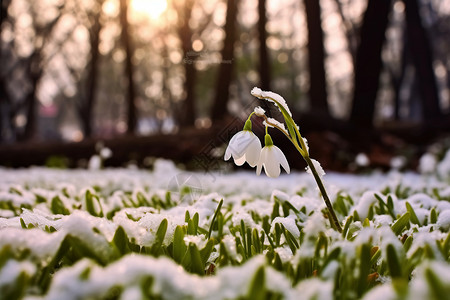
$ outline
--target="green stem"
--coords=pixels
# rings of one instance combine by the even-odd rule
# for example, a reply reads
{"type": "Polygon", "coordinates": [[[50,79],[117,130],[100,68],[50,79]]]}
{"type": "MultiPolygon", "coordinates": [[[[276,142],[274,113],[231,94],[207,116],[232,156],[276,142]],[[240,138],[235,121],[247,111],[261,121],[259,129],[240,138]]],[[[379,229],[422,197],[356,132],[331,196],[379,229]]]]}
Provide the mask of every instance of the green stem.
{"type": "Polygon", "coordinates": [[[264,115],[267,124],[273,126],[283,132],[286,136],[292,143],[305,160],[311,170],[312,173],[321,193],[327,207],[331,226],[338,230],[341,234],[342,228],[332,206],[331,202],[326,191],[321,178],[318,174],[316,169],[309,156],[309,152],[303,138],[300,133],[298,128],[294,121],[290,115],[279,102],[271,97],[266,96],[264,97],[257,97],[264,99],[272,101],[277,105],[290,129],[289,124],[292,126],[293,131],[289,130],[289,134],[284,130],[275,124],[271,124],[267,117],[264,115]],[[300,144],[299,146],[298,141],[300,144]]]}
{"type": "Polygon", "coordinates": [[[322,181],[321,177],[319,176],[315,167],[309,156],[303,156],[304,159],[308,165],[311,170],[312,173],[321,193],[326,205],[327,206],[331,225],[337,229],[340,233],[342,232],[342,228],[333,208],[322,181]]]}

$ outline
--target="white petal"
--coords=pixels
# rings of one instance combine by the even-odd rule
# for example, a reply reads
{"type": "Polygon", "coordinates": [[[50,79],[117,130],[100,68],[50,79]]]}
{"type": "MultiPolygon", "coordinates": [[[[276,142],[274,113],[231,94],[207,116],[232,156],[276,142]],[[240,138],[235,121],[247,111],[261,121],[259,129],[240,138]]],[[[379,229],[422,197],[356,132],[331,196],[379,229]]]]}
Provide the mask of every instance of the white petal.
{"type": "Polygon", "coordinates": [[[254,138],[251,143],[247,148],[245,156],[248,163],[251,167],[255,167],[259,160],[261,151],[261,144],[259,140],[255,135],[254,138]]]}
{"type": "Polygon", "coordinates": [[[225,161],[229,160],[231,157],[231,151],[230,146],[227,146],[225,153],[224,158],[225,161]]]}
{"type": "Polygon", "coordinates": [[[267,175],[268,176],[274,178],[279,176],[281,171],[280,168],[279,161],[278,161],[276,149],[273,148],[277,146],[269,146],[268,149],[266,159],[264,163],[265,171],[267,175]]]}
{"type": "Polygon", "coordinates": [[[229,143],[228,148],[230,148],[231,154],[235,157],[240,157],[244,155],[247,142],[246,143],[247,137],[247,136],[244,131],[239,131],[241,132],[236,133],[231,139],[229,143]]]}
{"type": "Polygon", "coordinates": [[[257,164],[256,174],[259,176],[261,172],[264,162],[266,154],[267,147],[263,147],[260,153],[260,157],[257,164]]]}
{"type": "Polygon", "coordinates": [[[278,161],[284,169],[288,175],[290,172],[290,168],[287,160],[283,152],[276,146],[274,146],[274,148],[277,158],[278,161]]]}
{"type": "Polygon", "coordinates": [[[242,166],[245,163],[246,159],[245,155],[244,155],[240,157],[237,157],[237,158],[233,156],[235,164],[238,166],[242,166]]]}

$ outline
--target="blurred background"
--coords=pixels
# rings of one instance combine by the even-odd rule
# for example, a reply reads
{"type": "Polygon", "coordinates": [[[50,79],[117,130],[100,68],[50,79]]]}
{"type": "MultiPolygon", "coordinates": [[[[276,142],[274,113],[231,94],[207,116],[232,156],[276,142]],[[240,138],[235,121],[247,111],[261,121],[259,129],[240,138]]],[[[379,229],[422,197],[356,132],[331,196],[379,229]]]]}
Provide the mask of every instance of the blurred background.
{"type": "MultiPolygon", "coordinates": [[[[243,122],[256,105],[261,105],[271,115],[277,118],[277,111],[249,95],[254,85],[280,94],[286,99],[303,134],[308,138],[313,156],[330,169],[353,171],[356,157],[363,153],[368,159],[367,166],[390,167],[393,158],[404,157],[404,167],[414,168],[418,156],[438,141],[445,145],[450,125],[450,0],[110,0],[1,0],[0,107],[0,165],[12,167],[46,164],[50,166],[84,167],[89,158],[107,148],[113,153],[104,160],[104,165],[121,166],[131,162],[139,166],[151,165],[153,157],[170,158],[191,168],[214,169],[220,163],[227,142],[234,133],[242,129],[243,122]]],[[[276,142],[289,155],[297,156],[287,140],[274,134],[276,142]]],[[[254,122],[255,131],[262,133],[263,129],[254,122]]],[[[293,166],[303,167],[301,160],[293,166]]]]}

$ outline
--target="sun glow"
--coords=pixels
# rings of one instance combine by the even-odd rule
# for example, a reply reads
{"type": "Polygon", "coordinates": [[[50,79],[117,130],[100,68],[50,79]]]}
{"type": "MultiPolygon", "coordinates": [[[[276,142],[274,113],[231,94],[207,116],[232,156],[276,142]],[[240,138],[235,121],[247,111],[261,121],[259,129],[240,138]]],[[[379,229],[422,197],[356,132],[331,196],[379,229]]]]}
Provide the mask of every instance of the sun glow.
{"type": "Polygon", "coordinates": [[[139,14],[143,16],[145,16],[151,19],[158,19],[164,12],[167,8],[167,0],[131,0],[131,7],[133,11],[135,14],[139,14]]]}

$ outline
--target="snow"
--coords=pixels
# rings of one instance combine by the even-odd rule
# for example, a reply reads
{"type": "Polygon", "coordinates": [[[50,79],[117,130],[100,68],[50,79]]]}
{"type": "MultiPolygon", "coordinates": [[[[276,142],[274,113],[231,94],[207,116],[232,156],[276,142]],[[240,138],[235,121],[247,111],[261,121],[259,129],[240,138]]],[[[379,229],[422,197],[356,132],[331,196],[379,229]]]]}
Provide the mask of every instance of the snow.
{"type": "Polygon", "coordinates": [[[377,192],[373,191],[366,191],[360,198],[356,204],[353,208],[351,212],[351,214],[355,211],[358,213],[359,217],[363,220],[367,217],[369,212],[370,206],[374,204],[377,200],[374,195],[377,192]]]}
{"type": "MultiPolygon", "coordinates": [[[[412,244],[404,259],[409,259],[427,244],[435,261],[424,261],[419,264],[410,284],[410,299],[428,299],[432,292],[425,275],[425,269],[433,270],[445,284],[449,284],[450,272],[448,263],[437,245],[446,239],[450,228],[450,202],[444,199],[450,195],[448,183],[430,174],[426,177],[420,174],[392,172],[360,176],[339,174],[331,172],[327,173],[327,187],[332,203],[339,193],[351,197],[354,203],[347,202],[348,216],[338,212],[338,217],[342,224],[356,211],[361,221],[351,223],[347,239],[331,228],[324,212],[325,205],[320,197],[313,177],[307,174],[294,172],[275,179],[254,176],[253,172],[242,171],[229,174],[225,172],[209,173],[196,172],[191,174],[201,185],[201,189],[192,192],[188,201],[181,201],[179,194],[171,190],[170,199],[177,204],[169,207],[135,207],[130,201],[137,202],[140,194],[150,203],[152,198],[164,201],[171,179],[185,172],[168,161],[156,160],[153,171],[128,169],[76,170],[69,171],[34,168],[22,170],[0,169],[0,203],[11,203],[18,207],[16,212],[3,207],[0,211],[0,251],[7,245],[14,252],[29,249],[29,255],[22,262],[11,258],[0,269],[0,288],[12,282],[23,271],[31,276],[38,272],[38,266],[48,264],[58,250],[62,242],[69,234],[95,250],[96,254],[106,261],[115,261],[103,266],[86,258],[54,272],[46,299],[102,298],[115,286],[124,287],[120,299],[141,299],[143,294],[138,283],[150,276],[154,279],[152,292],[164,294],[164,298],[175,299],[187,298],[200,299],[232,299],[246,296],[256,270],[264,267],[266,287],[272,291],[281,293],[284,299],[312,298],[332,300],[335,278],[341,266],[338,260],[331,261],[319,276],[301,280],[295,287],[286,275],[270,267],[265,256],[259,254],[249,260],[237,254],[235,232],[242,222],[262,235],[261,218],[271,216],[275,199],[284,205],[288,200],[300,213],[295,214],[291,209],[285,216],[281,207],[279,216],[269,221],[271,233],[277,223],[281,224],[296,238],[303,237],[302,243],[296,254],[283,242],[273,250],[280,256],[283,263],[296,262],[306,257],[313,258],[318,237],[325,237],[328,244],[327,253],[340,246],[342,257],[349,261],[358,255],[358,246],[368,243],[381,249],[381,260],[385,260],[386,245],[393,245],[399,254],[403,251],[402,237],[413,236],[412,244]],[[222,241],[229,256],[240,266],[218,266],[215,275],[202,277],[188,273],[180,265],[163,256],[156,258],[147,255],[129,254],[116,259],[110,244],[117,229],[120,225],[138,246],[151,246],[162,219],[169,221],[164,245],[170,245],[176,226],[185,224],[186,210],[192,218],[196,212],[199,216],[199,226],[208,231],[216,208],[222,198],[224,202],[221,210],[227,223],[222,241]],[[391,229],[392,223],[406,211],[406,201],[412,206],[422,225],[409,224],[398,237],[391,229]],[[88,190],[99,198],[104,214],[116,210],[112,218],[94,216],[85,211],[86,194],[88,190]],[[386,202],[388,196],[392,197],[394,218],[389,213],[377,214],[363,226],[364,219],[368,217],[370,206],[379,206],[375,192],[386,202]],[[71,215],[53,214],[50,202],[57,196],[71,215]],[[437,224],[429,224],[431,209],[437,210],[437,224]],[[20,217],[27,226],[31,224],[38,228],[25,230],[21,228],[20,217]],[[399,187],[410,192],[396,196],[395,191],[399,187]],[[48,202],[37,203],[36,194],[48,202]],[[50,227],[57,229],[52,234],[45,231],[50,227]],[[80,278],[80,274],[89,274],[87,279],[80,278]],[[432,192],[438,190],[441,200],[432,192]]],[[[363,299],[394,299],[396,294],[390,278],[386,277],[364,295],[363,299]]],[[[185,244],[194,243],[201,249],[208,240],[203,232],[197,235],[185,235],[185,244]]],[[[213,264],[219,255],[217,246],[207,261],[213,264]]],[[[36,300],[44,297],[34,296],[36,300]]]]}
{"type": "Polygon", "coordinates": [[[438,217],[437,224],[441,229],[446,231],[450,230],[450,210],[446,210],[442,212],[441,212],[438,217]]]}
{"type": "Polygon", "coordinates": [[[267,100],[274,103],[276,106],[281,105],[286,111],[291,117],[293,115],[290,111],[284,98],[278,94],[270,91],[263,91],[259,88],[255,87],[251,90],[251,94],[256,97],[267,100]]]}
{"type": "Polygon", "coordinates": [[[29,276],[33,275],[36,271],[36,267],[32,263],[28,262],[20,262],[12,259],[7,261],[5,265],[0,269],[0,290],[4,290],[2,288],[12,284],[22,272],[29,276]]]}
{"type": "Polygon", "coordinates": [[[288,131],[285,128],[284,124],[273,118],[269,117],[268,116],[267,120],[264,120],[263,123],[264,126],[267,126],[272,128],[277,127],[282,130],[283,133],[287,135],[289,135],[288,131]]]}
{"type": "Polygon", "coordinates": [[[276,217],[272,222],[272,226],[271,231],[274,231],[275,225],[276,224],[278,223],[283,225],[295,238],[299,238],[300,234],[300,232],[296,224],[296,219],[295,215],[290,215],[287,217],[276,217]]]}
{"type": "MultiPolygon", "coordinates": [[[[317,160],[313,159],[311,159],[312,162],[315,169],[319,176],[319,177],[323,177],[325,174],[325,172],[320,164],[317,160]]],[[[308,166],[306,169],[307,173],[312,174],[311,168],[308,166]]]]}
{"type": "Polygon", "coordinates": [[[254,112],[257,116],[261,117],[265,115],[265,110],[259,106],[258,106],[254,108],[254,112]]]}

